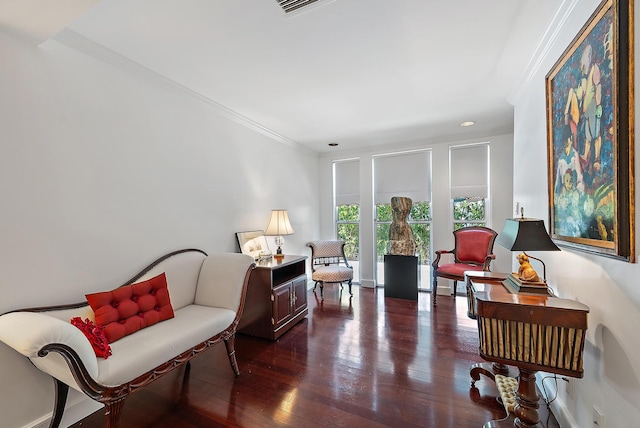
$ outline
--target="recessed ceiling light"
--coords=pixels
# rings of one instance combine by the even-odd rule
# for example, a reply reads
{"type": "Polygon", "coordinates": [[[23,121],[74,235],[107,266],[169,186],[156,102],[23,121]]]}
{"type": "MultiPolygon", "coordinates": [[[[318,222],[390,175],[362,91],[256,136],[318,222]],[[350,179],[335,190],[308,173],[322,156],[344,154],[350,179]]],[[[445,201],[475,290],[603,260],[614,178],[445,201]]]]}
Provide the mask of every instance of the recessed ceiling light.
{"type": "Polygon", "coordinates": [[[472,126],[476,123],[473,121],[467,121],[460,123],[459,127],[467,127],[472,126]]]}
{"type": "Polygon", "coordinates": [[[338,143],[332,142],[333,143],[328,143],[329,146],[334,147],[338,146],[338,143]]]}

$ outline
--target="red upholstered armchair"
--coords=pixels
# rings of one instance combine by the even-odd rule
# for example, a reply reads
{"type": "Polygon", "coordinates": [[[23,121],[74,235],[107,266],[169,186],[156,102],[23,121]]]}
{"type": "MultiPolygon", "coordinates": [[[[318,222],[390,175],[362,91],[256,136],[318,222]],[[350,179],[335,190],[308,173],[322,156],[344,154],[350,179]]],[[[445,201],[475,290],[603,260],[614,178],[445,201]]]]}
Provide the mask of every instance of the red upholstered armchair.
{"type": "Polygon", "coordinates": [[[480,226],[472,226],[459,229],[454,231],[455,244],[453,250],[439,250],[435,251],[436,257],[432,264],[433,281],[432,298],[432,304],[436,306],[437,300],[437,281],[438,277],[454,280],[453,294],[455,298],[457,290],[457,281],[464,281],[464,272],[472,270],[479,271],[490,271],[490,262],[496,258],[493,252],[494,243],[498,233],[489,228],[480,226]],[[440,265],[441,254],[453,254],[454,258],[453,263],[444,264],[440,265]]]}

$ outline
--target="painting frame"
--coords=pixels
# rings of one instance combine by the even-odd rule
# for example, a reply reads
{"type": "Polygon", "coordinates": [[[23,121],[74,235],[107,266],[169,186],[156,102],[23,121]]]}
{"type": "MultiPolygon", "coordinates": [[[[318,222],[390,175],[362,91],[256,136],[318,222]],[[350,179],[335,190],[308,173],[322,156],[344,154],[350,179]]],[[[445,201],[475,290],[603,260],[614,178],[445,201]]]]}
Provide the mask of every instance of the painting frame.
{"type": "Polygon", "coordinates": [[[239,251],[244,254],[250,255],[256,260],[267,260],[272,258],[272,253],[269,249],[267,241],[263,230],[256,230],[252,231],[236,232],[236,239],[239,251]]]}
{"type": "Polygon", "coordinates": [[[636,263],[635,244],[634,119],[633,0],[603,0],[547,74],[545,80],[548,166],[549,221],[550,236],[558,245],[625,261],[636,263]]]}

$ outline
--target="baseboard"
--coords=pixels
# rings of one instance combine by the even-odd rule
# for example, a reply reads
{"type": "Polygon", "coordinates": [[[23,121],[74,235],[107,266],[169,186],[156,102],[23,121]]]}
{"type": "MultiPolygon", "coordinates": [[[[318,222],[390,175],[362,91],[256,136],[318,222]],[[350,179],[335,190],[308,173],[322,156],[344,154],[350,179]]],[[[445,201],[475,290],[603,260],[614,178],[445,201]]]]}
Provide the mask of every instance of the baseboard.
{"type": "MultiPolygon", "coordinates": [[[[63,427],[67,427],[81,420],[104,407],[101,403],[95,401],[85,396],[80,396],[75,400],[71,400],[67,403],[60,426],[63,427]]],[[[22,428],[48,428],[52,417],[52,412],[47,414],[29,424],[26,425],[22,428]]]]}
{"type": "Polygon", "coordinates": [[[371,280],[361,279],[360,282],[360,286],[364,288],[374,288],[376,287],[376,283],[375,280],[371,280]]]}
{"type": "Polygon", "coordinates": [[[567,409],[563,402],[559,399],[558,399],[551,403],[551,410],[553,414],[556,418],[560,427],[565,428],[578,428],[577,424],[567,409]]]}
{"type": "Polygon", "coordinates": [[[453,288],[450,286],[444,286],[440,284],[438,284],[437,293],[439,295],[443,295],[452,296],[453,294],[453,288]]]}
{"type": "Polygon", "coordinates": [[[38,419],[28,424],[23,426],[22,428],[45,428],[49,426],[51,417],[52,417],[52,413],[47,414],[49,415],[45,415],[38,419]]]}

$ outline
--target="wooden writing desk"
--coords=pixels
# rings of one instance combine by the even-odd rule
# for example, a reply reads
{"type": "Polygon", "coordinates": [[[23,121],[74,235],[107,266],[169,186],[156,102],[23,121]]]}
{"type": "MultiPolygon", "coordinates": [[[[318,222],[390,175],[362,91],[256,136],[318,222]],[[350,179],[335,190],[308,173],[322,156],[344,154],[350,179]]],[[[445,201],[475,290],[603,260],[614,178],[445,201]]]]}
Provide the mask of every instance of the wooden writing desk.
{"type": "Polygon", "coordinates": [[[514,420],[488,422],[485,427],[511,426],[522,427],[534,427],[539,425],[538,404],[539,399],[535,387],[535,372],[542,371],[574,377],[583,377],[582,359],[589,308],[585,305],[575,301],[542,294],[515,293],[503,286],[502,282],[507,274],[487,272],[477,273],[468,272],[466,276],[468,298],[470,302],[469,316],[478,320],[479,337],[480,341],[479,352],[482,358],[495,364],[489,369],[478,363],[471,368],[472,386],[482,373],[492,378],[494,374],[504,374],[505,365],[517,366],[519,373],[514,420]],[[503,373],[494,371],[502,369],[503,373]]]}

